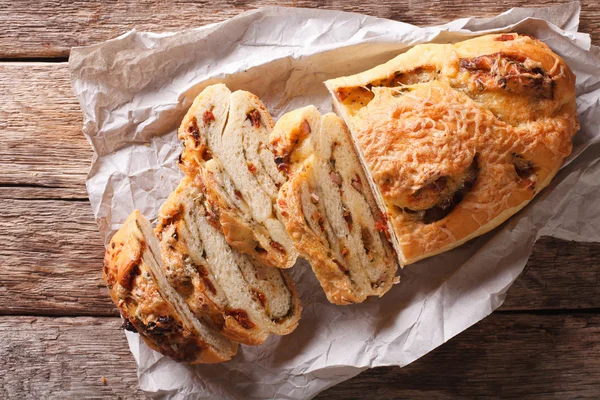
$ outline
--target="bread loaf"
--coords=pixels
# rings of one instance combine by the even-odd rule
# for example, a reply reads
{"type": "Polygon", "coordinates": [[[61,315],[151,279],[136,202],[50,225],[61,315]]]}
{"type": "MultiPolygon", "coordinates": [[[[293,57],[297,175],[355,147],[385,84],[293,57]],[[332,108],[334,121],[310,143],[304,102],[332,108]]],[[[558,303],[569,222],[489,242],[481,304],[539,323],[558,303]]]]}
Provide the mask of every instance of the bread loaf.
{"type": "Polygon", "coordinates": [[[125,328],[137,331],[150,347],[180,362],[209,363],[229,360],[236,354],[238,343],[253,345],[263,343],[270,334],[289,334],[298,324],[301,308],[294,285],[281,268],[292,267],[299,253],[309,261],[330,302],[337,304],[359,303],[371,296],[382,296],[396,283],[397,262],[406,265],[453,248],[496,227],[522,208],[549,183],[571,151],[571,138],[579,128],[575,100],[575,77],[563,60],[544,44],[528,36],[511,33],[488,35],[454,44],[421,44],[382,65],[356,75],[329,80],[325,83],[343,120],[333,114],[321,115],[313,105],[284,114],[273,128],[273,120],[256,95],[243,91],[232,92],[223,84],[208,86],[194,101],[177,132],[184,146],[179,162],[185,176],[160,210],[156,231],[136,210],[112,239],[106,251],[103,274],[111,296],[125,320],[125,328]]]}
{"type": "Polygon", "coordinates": [[[513,34],[489,35],[454,44],[435,44],[419,45],[384,64],[356,75],[329,80],[326,85],[333,97],[334,105],[349,127],[376,191],[376,197],[385,210],[393,228],[391,234],[402,264],[408,264],[453,248],[496,227],[523,207],[550,182],[571,150],[571,139],[579,127],[576,113],[574,76],[564,61],[542,42],[528,36],[513,34]]]}

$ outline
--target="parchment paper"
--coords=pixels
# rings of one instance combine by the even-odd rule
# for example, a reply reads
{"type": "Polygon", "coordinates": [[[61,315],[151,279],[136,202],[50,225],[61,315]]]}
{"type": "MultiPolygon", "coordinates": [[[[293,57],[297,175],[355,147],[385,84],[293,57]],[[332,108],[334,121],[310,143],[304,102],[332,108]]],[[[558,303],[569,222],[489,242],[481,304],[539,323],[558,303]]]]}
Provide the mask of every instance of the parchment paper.
{"type": "Polygon", "coordinates": [[[265,8],[245,13],[225,22],[174,33],[158,34],[132,31],[106,43],[73,49],[70,60],[73,88],[85,116],[83,131],[95,152],[86,186],[94,213],[105,243],[135,207],[151,219],[182,176],[175,163],[181,149],[176,138],[176,129],[195,96],[208,84],[224,82],[232,89],[245,89],[259,95],[276,118],[288,110],[313,103],[323,112],[331,111],[331,101],[321,81],[361,71],[388,60],[416,43],[458,41],[487,32],[512,31],[534,35],[562,55],[577,75],[578,108],[582,130],[575,136],[573,153],[552,183],[528,207],[499,228],[456,249],[408,267],[401,272],[402,281],[382,298],[344,307],[329,304],[306,262],[301,260],[291,271],[305,308],[299,328],[287,337],[272,337],[259,347],[242,346],[236,359],[219,365],[189,367],[149,350],[136,334],[126,333],[132,352],[139,366],[140,387],[150,395],[167,398],[307,398],[370,367],[389,365],[405,366],[485,317],[502,304],[507,290],[523,269],[535,240],[543,234],[576,241],[600,241],[600,146],[595,144],[600,137],[600,49],[591,45],[589,35],[578,33],[579,3],[548,8],[514,9],[490,19],[460,19],[439,27],[420,28],[404,23],[350,13],[292,8],[265,8]]]}

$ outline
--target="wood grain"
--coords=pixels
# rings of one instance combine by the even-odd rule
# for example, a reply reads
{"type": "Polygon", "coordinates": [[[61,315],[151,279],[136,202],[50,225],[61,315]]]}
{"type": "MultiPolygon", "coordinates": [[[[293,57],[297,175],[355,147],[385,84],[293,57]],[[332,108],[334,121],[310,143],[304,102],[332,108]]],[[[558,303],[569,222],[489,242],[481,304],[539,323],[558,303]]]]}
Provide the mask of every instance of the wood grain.
{"type": "MultiPolygon", "coordinates": [[[[417,399],[498,398],[541,399],[598,398],[600,383],[600,316],[581,313],[569,315],[494,314],[467,330],[432,352],[405,368],[387,367],[370,370],[321,394],[317,399],[417,399]]],[[[120,396],[128,398],[141,398],[133,358],[129,352],[124,335],[119,329],[120,321],[116,318],[80,317],[76,318],[22,317],[3,317],[0,323],[0,398],[114,398],[120,396]],[[102,382],[101,377],[106,377],[106,386],[102,382]]]]}
{"type": "Polygon", "coordinates": [[[568,242],[553,238],[546,237],[541,239],[536,244],[524,271],[509,289],[505,303],[501,306],[500,310],[535,310],[600,308],[600,243],[586,243],[568,242]]]}
{"type": "MultiPolygon", "coordinates": [[[[0,314],[69,315],[119,315],[108,297],[101,275],[102,260],[104,249],[88,202],[53,200],[42,201],[11,199],[0,199],[0,240],[3,244],[0,254],[0,314]]],[[[16,192],[21,188],[11,188],[16,192]]]]}
{"type": "MultiPolygon", "coordinates": [[[[379,17],[388,18],[423,26],[443,23],[457,18],[471,16],[493,16],[515,6],[536,7],[569,2],[567,0],[544,0],[533,3],[526,0],[515,0],[504,2],[489,0],[478,1],[475,6],[468,2],[459,2],[451,0],[385,0],[376,2],[367,2],[360,0],[240,0],[231,2],[187,1],[174,1],[167,4],[156,0],[126,1],[65,1],[53,0],[40,2],[33,0],[0,0],[0,58],[55,57],[68,57],[70,47],[93,44],[115,37],[133,28],[157,32],[178,30],[189,27],[195,27],[210,23],[219,22],[245,11],[265,6],[286,6],[331,9],[363,13],[379,17]]],[[[600,38],[600,3],[596,0],[582,0],[581,29],[590,33],[596,43],[600,38]]]]}
{"type": "MultiPolygon", "coordinates": [[[[104,249],[88,202],[64,199],[40,200],[25,198],[40,195],[39,189],[13,187],[0,189],[0,240],[3,244],[0,257],[0,314],[55,315],[91,315],[118,316],[116,309],[110,301],[101,277],[101,268],[104,249]],[[11,195],[3,198],[7,191],[11,195]]],[[[600,308],[600,244],[570,243],[550,238],[543,238],[536,246],[525,272],[510,289],[503,310],[559,309],[600,308]]],[[[48,198],[55,193],[56,189],[45,189],[48,198]]]]}
{"type": "MultiPolygon", "coordinates": [[[[92,154],[91,149],[81,132],[82,124],[82,113],[71,89],[67,64],[13,63],[0,63],[0,186],[21,186],[71,189],[68,196],[86,197],[84,180],[90,165],[92,154]]],[[[51,197],[61,196],[63,192],[56,191],[51,197]]]]}
{"type": "MultiPolygon", "coordinates": [[[[12,61],[0,64],[0,241],[0,346],[0,398],[141,398],[134,363],[100,275],[103,247],[86,197],[84,181],[93,153],[81,133],[82,115],[71,91],[67,63],[20,63],[15,59],[64,61],[71,47],[97,43],[131,30],[172,31],[224,20],[246,10],[271,5],[324,8],[359,12],[420,25],[432,25],[467,16],[491,16],[515,6],[532,6],[530,1],[497,2],[485,0],[472,4],[447,0],[385,0],[377,2],[330,0],[242,0],[233,2],[175,1],[167,4],[153,0],[73,1],[0,1],[0,59],[12,61]],[[66,315],[79,317],[34,317],[38,315],[66,315]]],[[[544,237],[536,246],[525,271],[509,291],[505,304],[494,314],[404,369],[392,368],[373,369],[320,395],[321,399],[379,399],[386,398],[439,399],[508,397],[533,399],[600,398],[600,374],[600,244],[569,243],[544,237]]],[[[600,3],[596,0],[582,0],[581,30],[590,33],[596,45],[600,40],[600,3]]],[[[534,6],[563,3],[569,0],[542,0],[534,6]]]]}
{"type": "Polygon", "coordinates": [[[597,399],[600,395],[600,368],[597,364],[600,357],[600,316],[585,314],[566,315],[494,314],[405,368],[381,368],[369,370],[354,378],[322,393],[317,399],[437,399],[492,399],[503,398],[526,399],[597,399]]]}
{"type": "Polygon", "coordinates": [[[137,380],[135,362],[128,348],[124,334],[119,327],[121,323],[118,318],[92,318],[86,317],[72,318],[2,317],[0,323],[0,399],[68,399],[95,398],[143,398],[137,380]]]}

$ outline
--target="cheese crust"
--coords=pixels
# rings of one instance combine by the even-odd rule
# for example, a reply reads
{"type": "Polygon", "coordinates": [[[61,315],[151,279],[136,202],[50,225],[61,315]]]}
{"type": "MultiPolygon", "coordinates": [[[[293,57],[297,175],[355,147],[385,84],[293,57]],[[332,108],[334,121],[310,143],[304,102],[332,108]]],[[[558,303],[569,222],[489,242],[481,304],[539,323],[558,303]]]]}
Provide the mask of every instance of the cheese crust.
{"type": "Polygon", "coordinates": [[[371,173],[371,177],[392,225],[400,261],[405,265],[453,248],[496,227],[523,207],[549,183],[572,148],[571,139],[579,127],[576,113],[574,76],[564,61],[545,44],[531,37],[517,34],[494,34],[454,44],[430,44],[417,46],[384,64],[359,74],[327,81],[335,106],[348,125],[359,149],[362,161],[371,173]]]}

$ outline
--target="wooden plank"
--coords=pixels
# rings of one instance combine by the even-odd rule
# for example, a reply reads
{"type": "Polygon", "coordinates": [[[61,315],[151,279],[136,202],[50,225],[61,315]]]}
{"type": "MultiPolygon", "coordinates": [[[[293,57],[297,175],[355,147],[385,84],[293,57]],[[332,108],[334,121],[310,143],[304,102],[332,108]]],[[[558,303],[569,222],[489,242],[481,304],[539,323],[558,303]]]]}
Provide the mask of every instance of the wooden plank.
{"type": "MultiPolygon", "coordinates": [[[[0,185],[0,200],[4,199],[25,200],[52,200],[75,201],[79,201],[88,202],[88,198],[86,193],[81,193],[81,188],[74,187],[74,188],[51,187],[20,185],[0,185]]],[[[44,207],[40,203],[39,207],[44,207]]]]}
{"type": "MultiPolygon", "coordinates": [[[[570,0],[546,0],[533,3],[526,0],[514,0],[508,3],[491,0],[478,1],[475,8],[468,2],[458,2],[451,0],[424,0],[420,1],[402,0],[385,0],[376,2],[367,2],[360,0],[338,1],[308,0],[244,0],[233,2],[196,2],[192,0],[169,2],[168,6],[159,1],[105,1],[67,2],[56,0],[40,2],[33,0],[12,1],[0,0],[0,24],[3,28],[0,34],[0,58],[21,57],[68,57],[70,47],[93,44],[115,37],[133,28],[157,32],[178,30],[221,21],[245,11],[264,6],[285,6],[323,8],[363,13],[379,17],[394,19],[422,26],[444,23],[457,18],[472,16],[491,16],[502,12],[511,7],[543,6],[568,2],[570,0]]],[[[582,0],[581,29],[592,34],[594,41],[600,40],[600,5],[597,0],[582,0]]]]}
{"type": "MultiPolygon", "coordinates": [[[[0,241],[4,244],[0,250],[0,263],[2,270],[11,272],[0,274],[0,314],[57,315],[94,315],[117,316],[117,311],[110,301],[101,277],[101,268],[104,249],[88,201],[80,201],[19,199],[18,194],[23,189],[17,187],[0,190],[0,241]],[[2,198],[2,193],[9,189],[17,198],[2,198]]],[[[551,238],[544,238],[537,245],[523,275],[509,291],[504,310],[600,308],[600,244],[569,243],[551,238]]],[[[45,189],[51,196],[55,189],[45,189]]],[[[30,193],[32,189],[26,188],[25,192],[30,193]]],[[[400,286],[393,290],[402,290],[400,286]]]]}
{"type": "Polygon", "coordinates": [[[113,398],[144,398],[137,381],[136,366],[120,327],[121,321],[116,318],[46,318],[24,317],[0,317],[0,399],[50,399],[113,398]]]}
{"type": "Polygon", "coordinates": [[[105,315],[119,315],[109,298],[101,276],[102,260],[104,248],[88,202],[56,200],[41,201],[6,199],[1,199],[0,204],[0,240],[4,244],[0,250],[0,264],[4,273],[0,274],[0,314],[105,315]]]}
{"type": "Polygon", "coordinates": [[[536,244],[524,271],[509,290],[505,303],[501,306],[500,310],[575,309],[600,308],[600,303],[600,249],[600,243],[587,243],[568,242],[552,238],[546,237],[540,239],[536,244]]]}
{"type": "Polygon", "coordinates": [[[68,188],[71,196],[75,189],[77,197],[86,197],[84,181],[91,161],[92,150],[81,132],[82,124],[82,114],[71,89],[67,64],[13,63],[0,63],[0,186],[10,186],[25,185],[31,187],[68,188]]]}
{"type": "MultiPolygon", "coordinates": [[[[504,314],[497,312],[405,368],[387,367],[367,371],[322,393],[318,399],[380,399],[399,398],[422,399],[490,398],[507,397],[526,399],[598,398],[600,383],[600,315],[584,313],[568,315],[504,314]]],[[[119,329],[120,321],[116,318],[57,318],[1,317],[0,325],[0,398],[141,398],[133,358],[129,352],[124,335],[119,329]],[[106,377],[106,386],[102,382],[101,377],[106,377]]]]}
{"type": "Polygon", "coordinates": [[[494,314],[432,352],[403,369],[386,367],[370,370],[321,394],[317,399],[386,399],[390,398],[417,399],[491,399],[504,398],[527,399],[557,399],[584,398],[597,399],[600,393],[600,314],[550,315],[512,314],[494,314]]]}
{"type": "MultiPolygon", "coordinates": [[[[81,111],[71,91],[67,63],[0,63],[0,157],[0,186],[26,185],[32,187],[47,187],[71,190],[67,197],[86,197],[84,182],[91,159],[92,152],[81,132],[82,120],[81,111]]],[[[79,4],[48,2],[39,7],[28,6],[26,2],[7,2],[0,0],[0,21],[7,29],[0,37],[0,52],[10,50],[11,46],[26,48],[29,40],[38,40],[29,32],[17,41],[10,39],[11,33],[34,15],[45,27],[39,34],[48,34],[57,28],[57,40],[70,40],[78,35],[65,34],[64,29],[69,29],[70,23],[57,22],[64,18],[73,19],[75,24],[86,12],[86,6],[98,15],[111,15],[111,19],[98,16],[99,20],[109,20],[118,25],[123,13],[119,12],[122,4],[113,5],[103,2],[79,4]],[[49,13],[56,13],[55,18],[40,18],[49,13]]],[[[351,2],[347,7],[353,11],[368,12],[372,7],[374,15],[392,17],[413,16],[417,18],[443,18],[452,19],[460,14],[461,7],[449,3],[439,7],[432,7],[432,13],[416,12],[425,2],[408,9],[406,4],[369,6],[351,2]]],[[[186,27],[189,20],[184,23],[176,18],[162,18],[160,13],[154,13],[156,2],[151,2],[148,8],[129,4],[132,13],[130,26],[144,20],[148,25],[140,25],[141,29],[159,29],[158,21],[166,21],[174,29],[186,27]],[[158,19],[146,19],[148,12],[158,19]]],[[[199,13],[207,18],[228,17],[243,9],[252,8],[254,3],[245,3],[238,8],[226,8],[214,13],[199,13]]],[[[600,6],[596,3],[584,3],[584,15],[600,19],[600,6]]],[[[504,6],[485,3],[476,12],[498,13],[504,6]]],[[[183,2],[176,5],[188,14],[199,5],[183,2]]],[[[87,25],[90,34],[107,34],[99,26],[96,31],[87,25]]],[[[295,4],[299,6],[310,6],[318,3],[307,2],[295,4]]],[[[177,16],[176,9],[169,8],[169,12],[177,16]]],[[[37,45],[39,49],[53,47],[37,45]]],[[[76,29],[68,32],[83,32],[76,29]]]]}
{"type": "MultiPolygon", "coordinates": [[[[0,293],[11,294],[0,298],[0,313],[28,313],[82,315],[117,315],[108,300],[100,276],[102,248],[88,202],[78,204],[62,200],[82,200],[86,198],[84,179],[91,157],[91,151],[81,132],[81,115],[77,104],[71,93],[66,64],[0,63],[0,151],[0,218],[3,238],[9,245],[0,251],[0,259],[11,272],[0,277],[0,293]],[[52,200],[41,202],[28,199],[52,200]],[[56,232],[61,232],[60,238],[56,238],[56,232]]],[[[562,246],[562,242],[548,241],[537,246],[526,273],[511,291],[504,309],[514,309],[598,307],[598,246],[577,244],[562,246]]]]}

